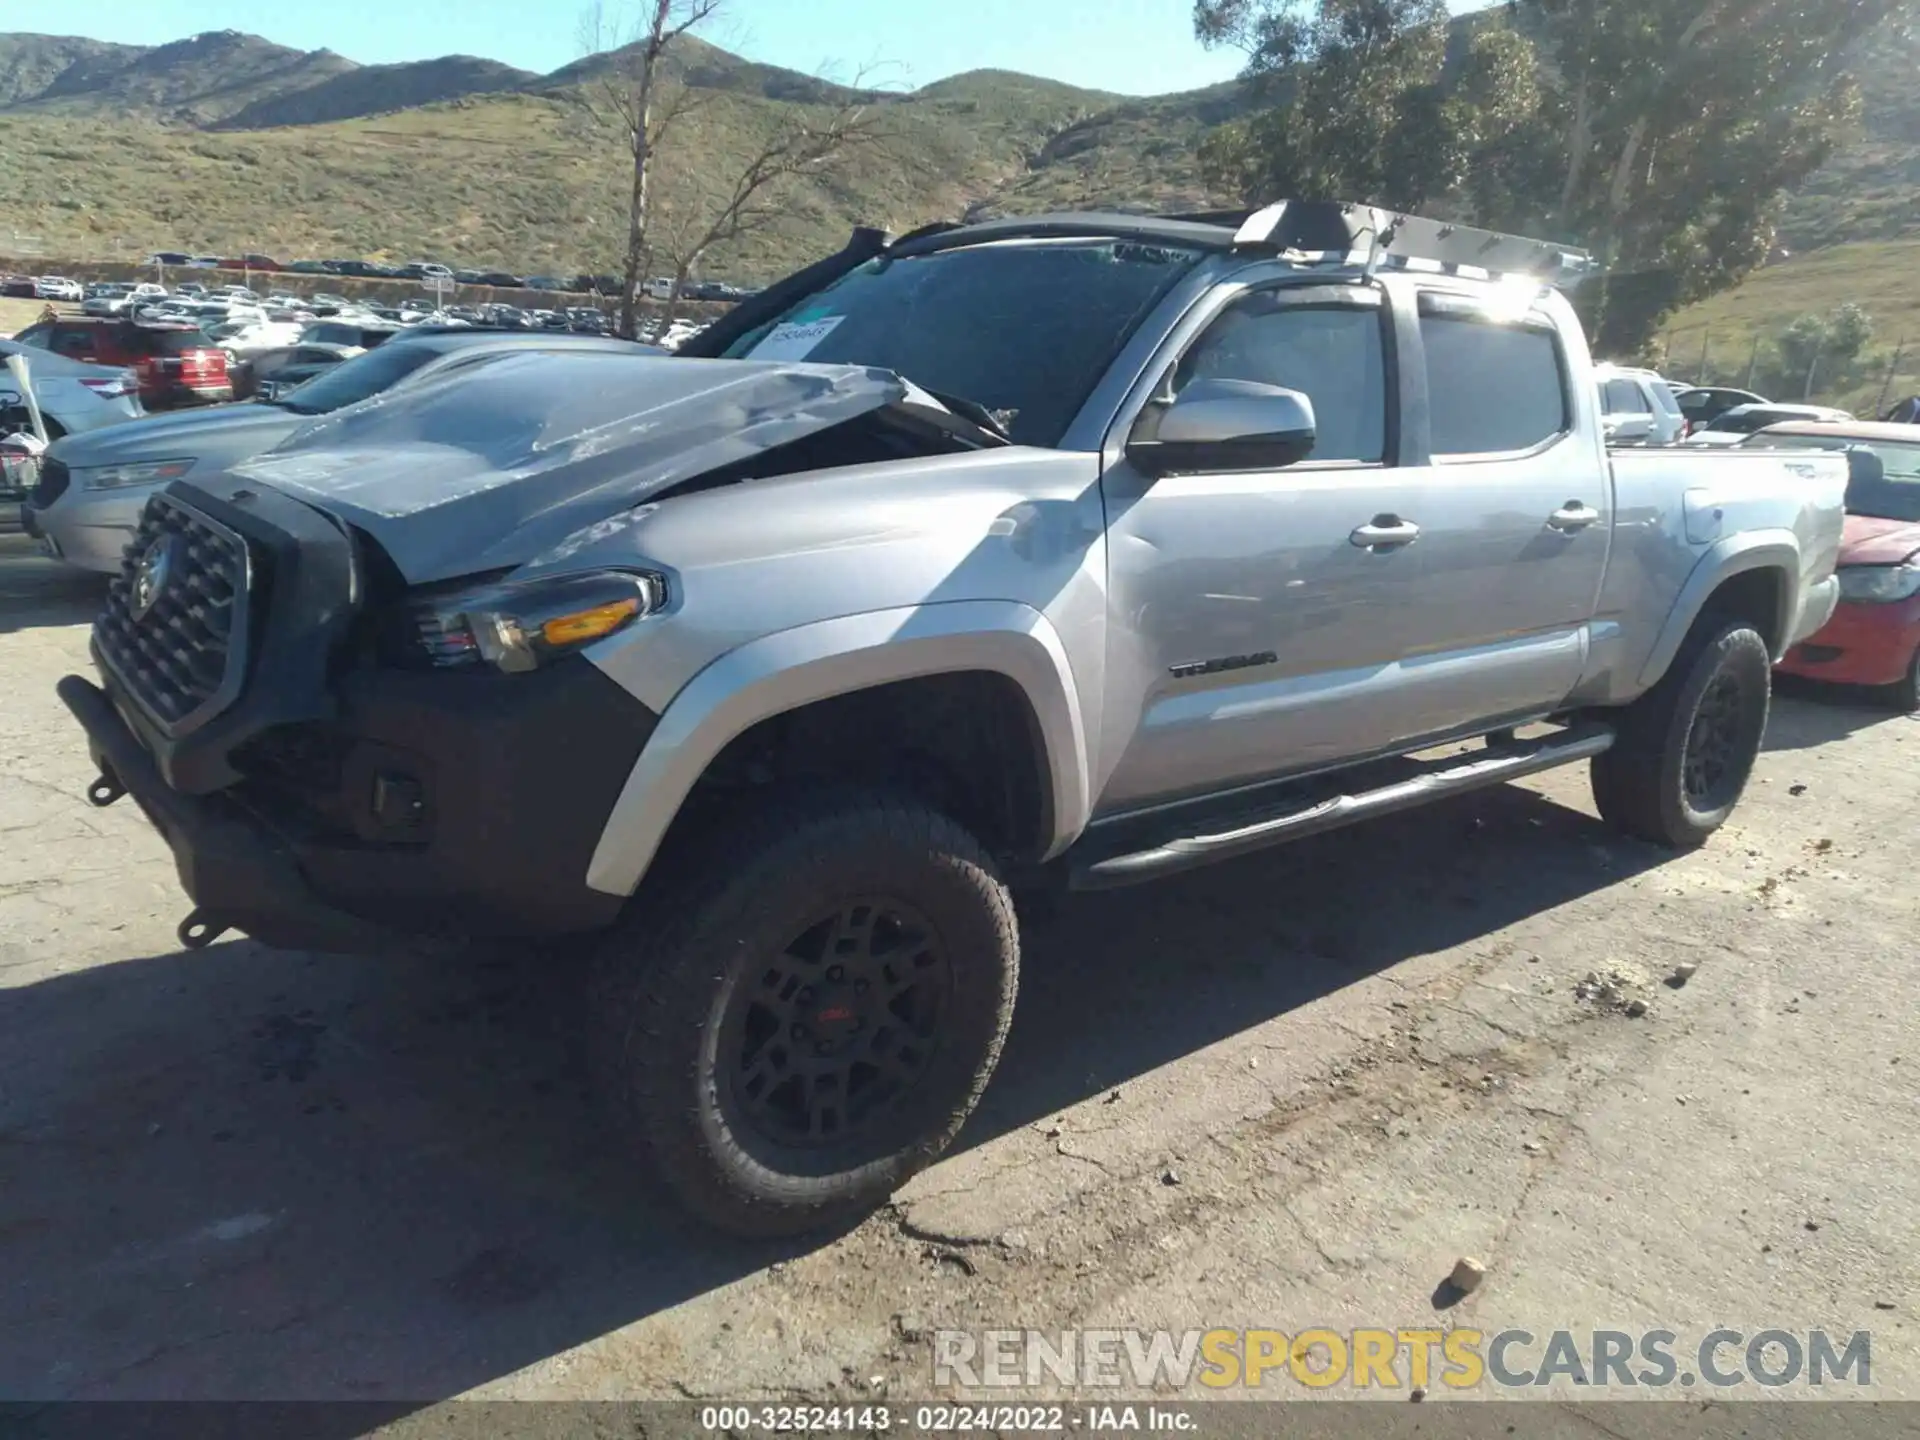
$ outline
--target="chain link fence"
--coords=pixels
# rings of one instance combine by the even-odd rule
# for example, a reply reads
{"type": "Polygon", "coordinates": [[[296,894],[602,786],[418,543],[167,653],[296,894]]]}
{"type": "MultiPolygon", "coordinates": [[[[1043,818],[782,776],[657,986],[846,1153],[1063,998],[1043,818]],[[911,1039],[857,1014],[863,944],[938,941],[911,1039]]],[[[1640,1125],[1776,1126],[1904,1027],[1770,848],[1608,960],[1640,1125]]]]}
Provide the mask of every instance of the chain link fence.
{"type": "Polygon", "coordinates": [[[1887,336],[1851,359],[1815,353],[1804,368],[1786,363],[1777,337],[1729,328],[1716,335],[1713,326],[1680,327],[1661,334],[1647,360],[1669,380],[1698,385],[1729,386],[1758,393],[1777,401],[1819,404],[1845,409],[1862,418],[1878,418],[1896,404],[1920,394],[1920,336],[1887,336]]]}

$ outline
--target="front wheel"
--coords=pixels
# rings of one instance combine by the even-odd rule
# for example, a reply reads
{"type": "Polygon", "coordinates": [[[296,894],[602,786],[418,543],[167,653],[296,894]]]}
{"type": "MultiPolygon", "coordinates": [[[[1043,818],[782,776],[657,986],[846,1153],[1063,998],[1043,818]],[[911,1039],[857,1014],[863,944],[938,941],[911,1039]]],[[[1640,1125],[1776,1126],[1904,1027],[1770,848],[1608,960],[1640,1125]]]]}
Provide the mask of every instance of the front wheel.
{"type": "Polygon", "coordinates": [[[724,1230],[747,1235],[793,1234],[858,1220],[944,1151],[980,1098],[1004,1044],[1018,980],[1018,942],[1011,898],[979,844],[955,821],[910,801],[870,794],[800,798],[714,832],[686,892],[638,905],[602,948],[597,996],[602,1077],[648,1161],[696,1216],[724,1230]]]}
{"type": "Polygon", "coordinates": [[[1616,745],[1593,760],[1590,775],[1597,808],[1607,823],[1628,834],[1679,849],[1701,845],[1731,815],[1749,778],[1763,739],[1770,705],[1771,659],[1764,639],[1744,621],[1695,631],[1662,680],[1621,714],[1616,745]]]}

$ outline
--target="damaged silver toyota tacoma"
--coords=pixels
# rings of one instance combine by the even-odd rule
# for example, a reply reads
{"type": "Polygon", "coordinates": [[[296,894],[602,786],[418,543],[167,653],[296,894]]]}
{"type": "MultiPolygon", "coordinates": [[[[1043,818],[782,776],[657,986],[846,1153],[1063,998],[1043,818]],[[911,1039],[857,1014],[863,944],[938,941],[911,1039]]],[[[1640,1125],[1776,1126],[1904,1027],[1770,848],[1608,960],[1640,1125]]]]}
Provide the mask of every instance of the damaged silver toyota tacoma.
{"type": "Polygon", "coordinates": [[[407,935],[595,936],[594,1053],[640,1154],[702,1218],[737,1232],[784,1233],[856,1219],[946,1149],[989,1082],[1012,1014],[1020,957],[1014,888],[1135,883],[1582,759],[1601,815],[1623,832],[1672,847],[1701,843],[1734,809],[1763,738],[1771,663],[1832,610],[1846,464],[1821,454],[1605,448],[1583,333],[1558,287],[1583,258],[1539,243],[1348,206],[1291,204],[1237,216],[1064,215],[873,233],[742,305],[673,358],[620,354],[517,356],[321,418],[280,448],[215,477],[175,481],[151,502],[92,636],[98,678],[60,682],[98,765],[94,804],[131,795],[171,846],[192,907],[180,938],[198,947],[231,927],[270,945],[351,952],[407,935]]]}

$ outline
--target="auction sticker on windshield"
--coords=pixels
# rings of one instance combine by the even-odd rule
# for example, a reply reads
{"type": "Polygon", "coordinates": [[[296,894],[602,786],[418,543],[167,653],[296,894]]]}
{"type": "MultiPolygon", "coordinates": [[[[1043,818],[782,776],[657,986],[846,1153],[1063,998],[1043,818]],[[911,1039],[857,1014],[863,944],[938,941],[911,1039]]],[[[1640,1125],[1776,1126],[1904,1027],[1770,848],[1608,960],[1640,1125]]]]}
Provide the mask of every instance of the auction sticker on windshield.
{"type": "Polygon", "coordinates": [[[808,320],[782,323],[774,327],[749,353],[748,358],[756,360],[802,360],[842,322],[845,316],[828,316],[808,320]]]}

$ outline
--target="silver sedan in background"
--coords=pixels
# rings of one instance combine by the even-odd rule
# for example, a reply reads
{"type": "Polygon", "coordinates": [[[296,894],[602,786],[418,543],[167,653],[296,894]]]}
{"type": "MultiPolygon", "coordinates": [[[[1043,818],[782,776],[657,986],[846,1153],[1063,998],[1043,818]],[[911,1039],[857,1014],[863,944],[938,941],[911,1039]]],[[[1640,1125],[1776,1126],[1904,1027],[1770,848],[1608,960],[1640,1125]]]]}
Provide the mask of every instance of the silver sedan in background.
{"type": "Polygon", "coordinates": [[[23,523],[49,556],[86,569],[113,574],[153,492],[176,477],[209,475],[280,444],[314,418],[399,388],[437,379],[503,354],[588,348],[636,350],[635,342],[565,333],[427,329],[422,326],[331,368],[272,399],[174,411],[111,434],[73,436],[50,447],[41,464],[41,477],[23,509],[23,523]]]}
{"type": "MultiPolygon", "coordinates": [[[[137,376],[131,370],[84,362],[0,338],[0,362],[13,355],[24,355],[29,361],[29,377],[51,441],[141,417],[146,413],[139,400],[137,376]]],[[[29,428],[27,413],[18,385],[10,371],[0,367],[0,435],[29,428]]]]}
{"type": "MultiPolygon", "coordinates": [[[[28,357],[28,378],[50,439],[87,432],[143,416],[136,376],[130,370],[99,366],[0,339],[0,362],[17,353],[28,357]]],[[[24,487],[35,473],[33,468],[0,467],[0,533],[11,533],[22,526],[21,503],[28,498],[24,487]]],[[[10,371],[0,367],[0,437],[31,429],[31,419],[18,381],[10,371]]]]}

